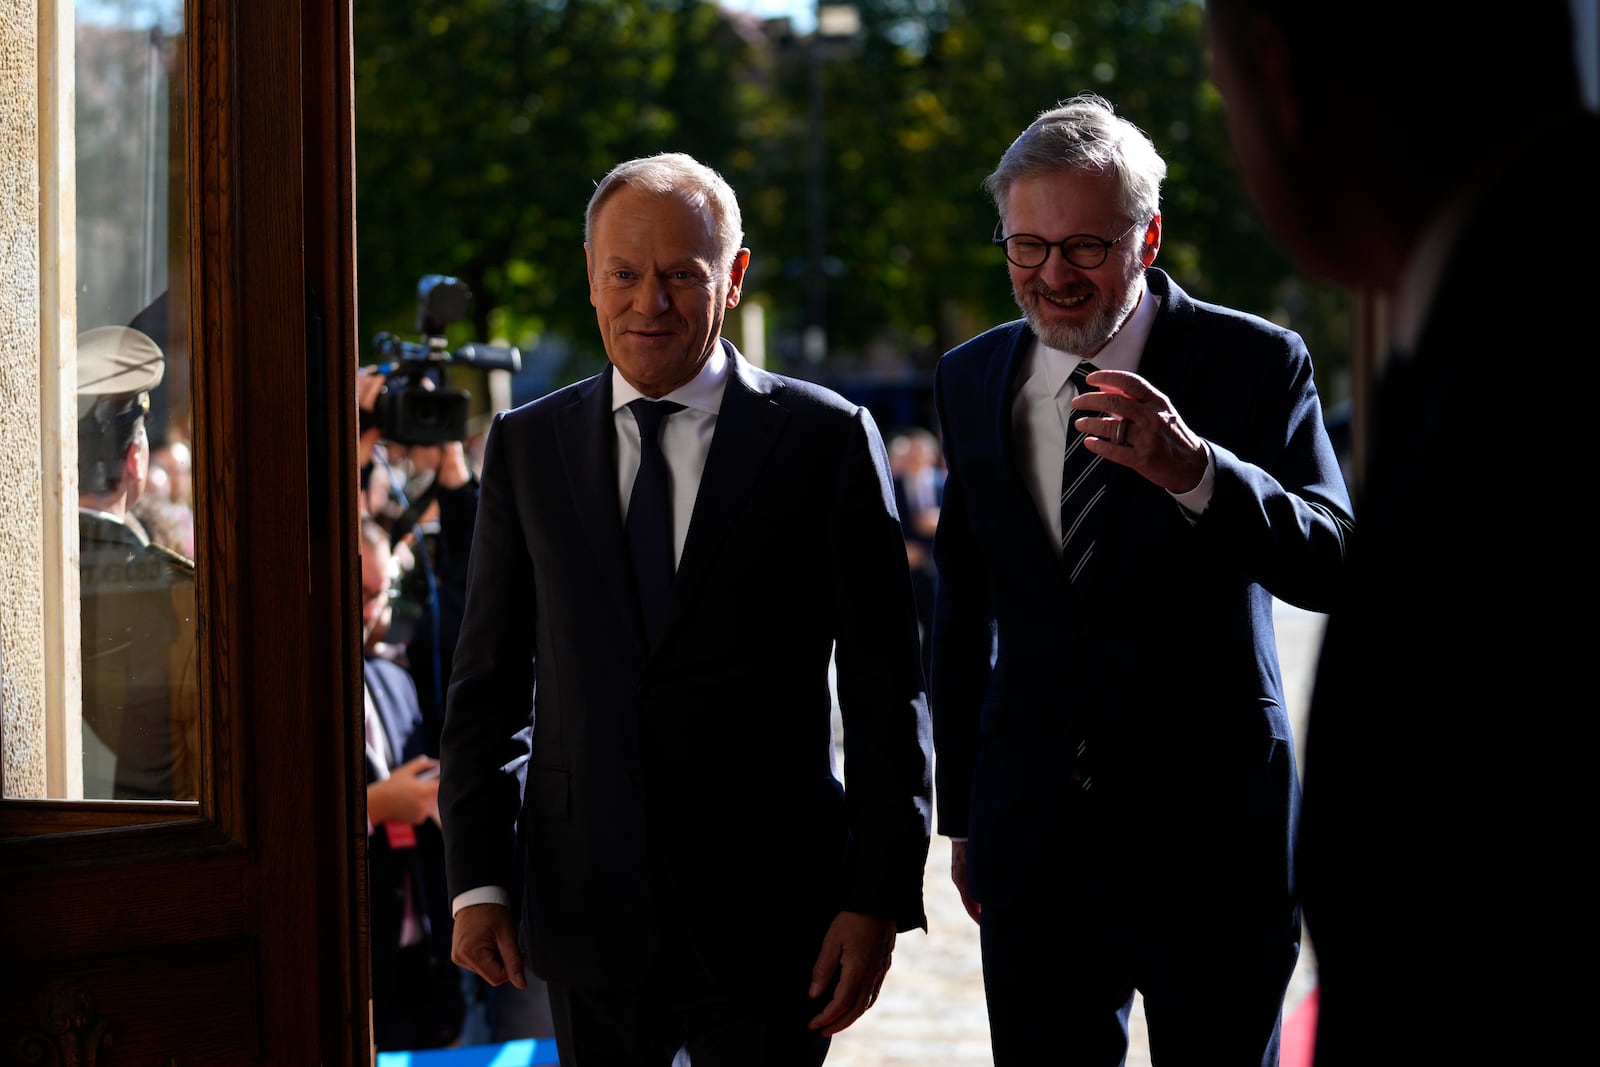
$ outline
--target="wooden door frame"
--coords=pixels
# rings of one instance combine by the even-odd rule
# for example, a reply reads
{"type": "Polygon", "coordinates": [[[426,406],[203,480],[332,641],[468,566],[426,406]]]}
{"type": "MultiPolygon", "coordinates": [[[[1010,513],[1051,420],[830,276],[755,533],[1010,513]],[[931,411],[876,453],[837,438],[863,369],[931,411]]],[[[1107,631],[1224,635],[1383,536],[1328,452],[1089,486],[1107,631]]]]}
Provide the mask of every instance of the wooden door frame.
{"type": "Polygon", "coordinates": [[[365,820],[357,563],[354,380],[356,354],[352,49],[349,0],[187,0],[188,228],[196,426],[195,470],[205,772],[197,805],[0,800],[0,957],[0,1060],[194,1064],[359,1064],[372,1062],[365,914],[365,820]]]}

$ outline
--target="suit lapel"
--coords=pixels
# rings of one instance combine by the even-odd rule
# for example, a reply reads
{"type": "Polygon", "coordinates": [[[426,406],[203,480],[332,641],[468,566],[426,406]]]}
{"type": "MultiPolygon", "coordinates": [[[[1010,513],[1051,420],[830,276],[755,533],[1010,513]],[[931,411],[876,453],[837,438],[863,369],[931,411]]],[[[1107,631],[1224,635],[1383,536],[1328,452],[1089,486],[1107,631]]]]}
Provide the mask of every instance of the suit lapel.
{"type": "Polygon", "coordinates": [[[1160,270],[1151,267],[1147,272],[1150,293],[1161,301],[1141,356],[1138,373],[1170,397],[1180,412],[1184,410],[1182,399],[1185,389],[1185,382],[1192,368],[1192,361],[1182,358],[1191,347],[1187,336],[1194,323],[1194,308],[1187,295],[1160,270]]]}
{"type": "Polygon", "coordinates": [[[983,386],[987,399],[987,410],[992,413],[991,433],[1009,491],[1002,496],[1011,513],[1006,523],[1016,529],[1035,528],[1037,536],[1026,540],[1036,550],[1016,562],[1021,569],[1033,573],[1047,573],[1050,566],[1060,569],[1051,546],[1049,533],[1041,520],[1017,455],[1012,410],[1013,391],[1023,358],[1035,343],[1035,333],[1020,319],[1005,341],[1001,342],[986,365],[983,386]]]}
{"type": "Polygon", "coordinates": [[[557,413],[558,432],[556,438],[567,477],[573,507],[596,560],[599,579],[626,618],[632,619],[639,644],[644,644],[643,623],[631,577],[631,562],[624,537],[617,491],[616,452],[611,383],[614,370],[609,366],[594,378],[571,405],[557,413]]]}
{"type": "Polygon", "coordinates": [[[1030,498],[1016,455],[1013,430],[1012,407],[1013,387],[1020,369],[1022,358],[1034,343],[1035,335],[1025,323],[1019,320],[1007,339],[995,352],[995,357],[986,362],[983,388],[987,396],[987,408],[994,417],[990,429],[1013,487],[1025,502],[1030,498]]]}
{"type": "Polygon", "coordinates": [[[668,630],[717,560],[719,547],[727,538],[737,518],[754,492],[759,478],[790,414],[773,400],[760,372],[750,367],[726,341],[732,363],[679,565],[673,584],[667,622],[668,630]]]}

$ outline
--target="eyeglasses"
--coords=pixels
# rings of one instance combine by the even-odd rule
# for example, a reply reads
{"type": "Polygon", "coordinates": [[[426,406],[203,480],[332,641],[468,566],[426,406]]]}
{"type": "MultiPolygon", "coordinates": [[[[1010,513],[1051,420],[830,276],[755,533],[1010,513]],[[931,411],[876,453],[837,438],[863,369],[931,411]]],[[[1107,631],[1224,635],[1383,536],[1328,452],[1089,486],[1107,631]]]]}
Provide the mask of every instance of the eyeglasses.
{"type": "Polygon", "coordinates": [[[1002,223],[997,223],[993,243],[1002,247],[1008,260],[1019,268],[1032,269],[1044,265],[1052,248],[1059,248],[1064,259],[1078,269],[1091,270],[1103,265],[1112,249],[1140,224],[1136,221],[1115,238],[1107,240],[1088,234],[1075,234],[1056,242],[1050,242],[1031,234],[1002,235],[1002,223]]]}

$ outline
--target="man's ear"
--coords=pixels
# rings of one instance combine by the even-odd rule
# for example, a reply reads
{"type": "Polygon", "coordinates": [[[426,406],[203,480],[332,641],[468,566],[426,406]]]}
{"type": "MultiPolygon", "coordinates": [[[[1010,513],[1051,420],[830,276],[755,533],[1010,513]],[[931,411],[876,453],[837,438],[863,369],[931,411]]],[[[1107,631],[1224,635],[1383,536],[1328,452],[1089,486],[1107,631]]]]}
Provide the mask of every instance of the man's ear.
{"type": "Polygon", "coordinates": [[[1162,217],[1158,212],[1149,222],[1144,233],[1140,249],[1140,256],[1143,266],[1147,268],[1153,264],[1157,256],[1161,244],[1162,222],[1162,217]]]}
{"type": "Polygon", "coordinates": [[[123,454],[118,488],[126,491],[138,486],[141,490],[148,476],[148,450],[142,450],[139,446],[140,438],[146,431],[141,428],[135,432],[123,454]]]}
{"type": "Polygon", "coordinates": [[[736,307],[741,299],[742,291],[742,282],[749,265],[750,257],[750,249],[741,247],[736,253],[729,272],[730,285],[725,301],[725,306],[730,309],[736,307]]]}

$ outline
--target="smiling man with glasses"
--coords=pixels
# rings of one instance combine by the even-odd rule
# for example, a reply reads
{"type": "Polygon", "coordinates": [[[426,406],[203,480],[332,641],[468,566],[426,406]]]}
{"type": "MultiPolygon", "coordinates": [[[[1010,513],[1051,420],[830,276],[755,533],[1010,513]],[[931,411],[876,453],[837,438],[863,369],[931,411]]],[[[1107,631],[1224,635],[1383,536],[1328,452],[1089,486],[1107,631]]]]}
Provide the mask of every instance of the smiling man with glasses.
{"type": "Polygon", "coordinates": [[[1255,316],[1193,300],[1154,263],[1161,244],[1160,186],[1167,167],[1148,138],[1099,97],[1086,93],[1042,114],[1012,144],[985,185],[1000,214],[993,240],[1003,250],[1022,319],[999,325],[944,355],[935,388],[948,472],[934,549],[938,580],[931,663],[938,831],[952,838],[952,878],[980,932],[995,1067],[1060,1063],[1105,1067],[1124,1063],[1132,999],[1141,991],[1157,1063],[1277,1064],[1282,1000],[1299,953],[1300,925],[1290,857],[1300,793],[1272,622],[1273,598],[1326,612],[1339,582],[1353,516],[1340,468],[1325,429],[1309,354],[1300,336],[1255,316]]]}

